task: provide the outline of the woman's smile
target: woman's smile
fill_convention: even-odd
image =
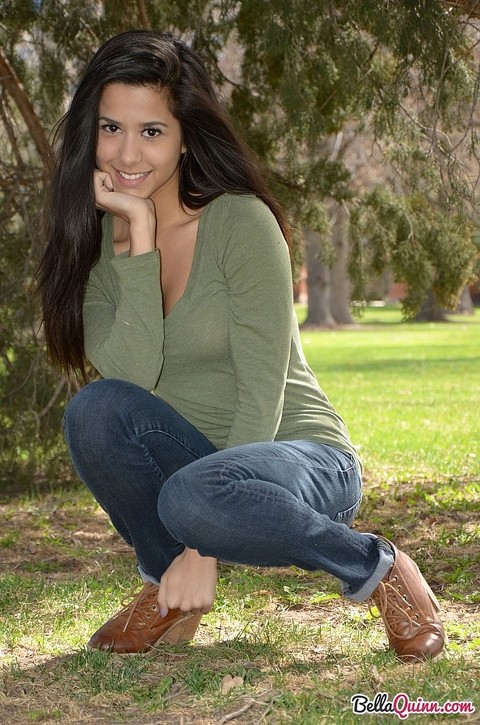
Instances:
[[[180,123],[171,113],[166,94],[151,86],[135,86],[115,82],[105,86],[101,96],[98,112],[97,167],[111,176],[116,191],[123,191],[154,200],[161,197],[178,200],[178,166],[184,148]]]
[[[118,180],[121,185],[130,187],[137,186],[142,183],[147,177],[150,173],[150,171],[141,172],[133,173],[128,173],[115,168],[115,173]]]

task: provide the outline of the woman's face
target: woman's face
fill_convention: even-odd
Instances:
[[[172,193],[178,197],[179,173],[178,168],[181,154],[185,149],[183,145],[180,123],[170,112],[165,94],[150,86],[132,86],[121,83],[111,83],[103,89],[99,105],[98,134],[96,157],[97,168],[111,175],[115,191],[125,192],[145,198],[154,198]]]

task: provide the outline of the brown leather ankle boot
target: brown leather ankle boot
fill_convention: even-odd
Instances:
[[[178,609],[170,610],[165,618],[161,618],[157,601],[158,585],[151,583],[145,583],[133,599],[124,602],[123,608],[94,633],[88,644],[89,647],[105,650],[120,654],[148,652],[157,645],[161,643],[175,644],[193,639],[202,615],[196,615],[182,612]]]
[[[423,661],[437,656],[443,648],[446,638],[442,623],[437,614],[440,608],[438,601],[413,560],[385,539],[395,554],[394,564],[372,594],[372,598],[384,622],[387,632],[390,648],[394,650],[401,661],[409,663]]]

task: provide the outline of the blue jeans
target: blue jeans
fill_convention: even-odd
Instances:
[[[134,547],[140,572],[144,580],[157,582],[175,557],[186,547],[227,562],[266,567],[295,566],[308,570],[324,570],[341,580],[345,596],[360,601],[369,597],[393,563],[393,553],[385,542],[370,534],[363,534],[349,528],[360,506],[361,480],[352,454],[307,440],[250,444],[219,451],[192,425],[161,399],[133,384],[118,380],[100,380],[87,385],[69,403],[64,419],[65,435],[76,471],[109,516],[114,526],[128,544]]]

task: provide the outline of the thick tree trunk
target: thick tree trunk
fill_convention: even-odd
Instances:
[[[304,233],[305,249],[305,257],[308,273],[307,280],[308,308],[307,317],[303,325],[320,326],[335,326],[335,321],[331,313],[331,269],[326,266],[322,261],[320,255],[320,235],[316,232],[310,229],[305,229]]]
[[[337,204],[334,212],[332,232],[332,239],[335,250],[336,260],[332,268],[331,279],[331,312],[334,319],[338,324],[354,324],[350,306],[350,301],[351,285],[348,273],[349,241],[348,234],[348,216],[343,205]]]
[[[469,287],[467,285],[462,291],[455,312],[457,314],[474,315],[474,308],[473,301],[471,296]]]
[[[434,293],[430,290],[419,312],[415,318],[416,321],[439,322],[445,322],[447,321],[445,309],[439,305],[435,297]]]
[[[304,229],[305,257],[307,269],[307,283],[308,305],[307,317],[303,325],[309,326],[332,327],[338,324],[354,324],[350,308],[350,282],[347,268],[349,251],[348,228],[348,216],[343,206],[335,203],[331,206],[332,220],[332,242],[335,252],[335,262],[330,266],[322,261],[320,243],[320,234],[310,229]]]
[[[138,15],[141,27],[144,29],[152,30],[146,7],[145,0],[137,0],[137,7]]]

